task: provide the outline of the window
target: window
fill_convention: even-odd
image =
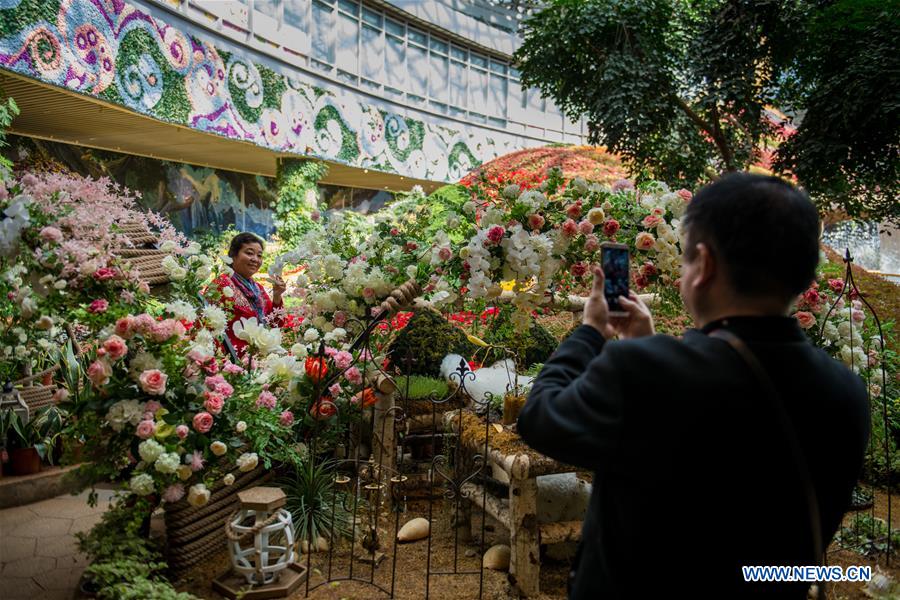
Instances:
[[[488,112],[490,114],[506,118],[507,112],[507,91],[508,93],[507,79],[501,75],[491,74],[490,78]]]
[[[394,21],[390,19],[385,19],[385,31],[389,34],[402,38],[405,37],[406,32],[404,24]]]
[[[448,80],[449,90],[449,100],[450,104],[460,107],[465,107],[467,103],[466,98],[467,69],[465,64],[454,60],[450,62],[450,67]]]
[[[335,61],[334,42],[333,38],[335,13],[334,8],[317,0],[314,0],[312,10],[313,23],[312,28],[312,38],[311,42],[312,52],[312,58],[327,64],[328,65],[333,65]]]
[[[272,18],[278,20],[279,18],[279,8],[280,0],[255,0],[254,5],[255,10]]]
[[[336,66],[340,69],[353,73],[358,73],[357,55],[359,32],[359,23],[356,19],[347,15],[342,12],[339,16],[338,45],[337,52],[337,61]]]
[[[406,89],[407,85],[406,54],[406,50],[404,41],[391,35],[386,35],[385,50],[385,79],[387,83],[397,89],[402,90]]]
[[[486,94],[489,83],[487,72],[480,69],[470,68],[469,75],[469,98],[468,107],[470,110],[483,111],[486,103]]]
[[[442,102],[447,102],[448,98],[448,89],[449,61],[447,57],[432,52],[430,59],[429,95],[433,98]]]
[[[407,62],[409,78],[408,85],[408,90],[417,95],[424,96],[427,92],[428,72],[429,68],[428,63],[428,52],[423,48],[410,44],[407,48]]]
[[[358,16],[359,12],[359,6],[356,1],[350,0],[339,0],[338,5],[341,10],[349,14],[354,16]]]
[[[303,31],[308,31],[306,22],[309,8],[309,0],[283,0],[284,6],[284,23],[289,26],[294,27]]]
[[[361,75],[369,80],[382,81],[382,74],[385,57],[385,41],[380,30],[368,24],[364,24],[362,28],[361,49]]]

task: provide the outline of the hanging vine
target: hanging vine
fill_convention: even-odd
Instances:
[[[301,159],[283,159],[279,164],[277,175],[277,199],[274,206],[274,219],[277,235],[285,244],[290,245],[299,241],[300,236],[314,226],[313,216],[318,210],[319,195],[317,184],[328,173],[328,167],[324,162]]]

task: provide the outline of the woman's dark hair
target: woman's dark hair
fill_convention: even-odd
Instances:
[[[816,209],[806,194],[779,178],[745,173],[733,173],[725,176],[699,190],[689,203],[684,219],[687,244],[684,257],[691,260],[695,254],[695,244],[702,242],[708,245],[723,266],[732,288],[738,293],[754,297],[776,295],[788,299],[804,291],[814,279],[819,257],[819,219]]]
[[[263,240],[253,233],[247,232],[243,232],[235,235],[231,240],[228,255],[231,259],[235,258],[244,246],[250,244],[258,244],[264,250],[265,246]]]

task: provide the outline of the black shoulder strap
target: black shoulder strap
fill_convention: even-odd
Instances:
[[[725,329],[717,329],[707,334],[711,337],[723,340],[732,347],[748,366],[763,389],[765,398],[769,399],[784,438],[788,444],[797,473],[805,495],[813,540],[814,557],[818,564],[824,560],[824,551],[818,499],[805,455],[801,447],[790,417],[773,382],[750,348],[735,334]],[[818,587],[821,597],[825,597],[821,592],[824,588],[820,583]]]

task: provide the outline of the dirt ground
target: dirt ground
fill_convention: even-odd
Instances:
[[[313,554],[310,563],[309,599],[318,600],[374,600],[389,597],[393,575],[393,597],[405,600],[418,600],[426,596],[426,566],[428,562],[428,541],[424,540],[394,546],[395,517],[391,515],[388,523],[380,523],[381,550],[386,556],[373,571],[371,566],[354,558],[352,578],[363,581],[350,581],[350,555],[348,546],[339,546],[332,555],[329,576],[328,553]],[[483,586],[482,598],[486,600],[514,598],[505,573],[485,569],[481,581],[479,575],[480,560],[479,545],[482,524],[480,511],[474,511],[471,518],[473,538],[470,543],[458,542],[454,557],[454,530],[451,522],[453,502],[436,501],[433,508],[432,521],[431,572],[457,572],[450,575],[432,574],[429,584],[429,597],[436,599],[470,600],[478,597],[479,584]],[[202,598],[218,600],[224,598],[210,589],[210,580],[230,569],[228,555],[223,552],[209,560],[180,583],[178,590],[188,591]],[[565,600],[568,563],[542,556],[541,573],[541,593],[536,600]],[[900,582],[900,556],[892,556],[891,566],[885,566],[883,556],[878,562],[851,551],[843,550],[833,544],[828,553],[828,563],[845,566],[866,564]],[[861,583],[839,583],[828,586],[828,597],[832,600],[862,600],[870,598]],[[485,524],[484,549],[494,544],[508,543],[508,532],[489,516]],[[418,500],[409,503],[406,511],[400,514],[399,525],[415,517],[428,515],[428,501]],[[874,511],[865,511],[880,518],[887,519],[887,498],[885,492],[877,491]],[[891,517],[895,528],[900,528],[900,494],[891,498]],[[305,585],[290,598],[297,600],[307,597],[307,589]],[[302,564],[307,566],[307,556],[303,556]]]

